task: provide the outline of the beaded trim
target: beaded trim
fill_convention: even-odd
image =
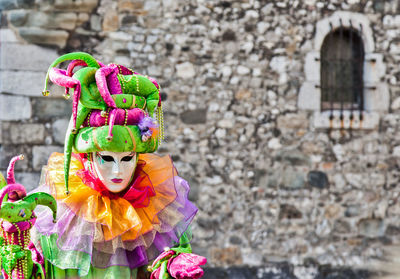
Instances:
[[[90,125],[90,118],[92,111],[90,111],[87,117],[87,123],[88,127],[92,127]]]
[[[129,110],[125,109],[125,115],[124,126],[126,126],[128,121],[128,111]]]
[[[162,104],[161,105],[157,107],[156,115],[158,124],[159,124],[159,132],[158,136],[159,140],[159,145],[161,145],[161,142],[165,139],[164,130],[164,119],[163,115]]]
[[[108,107],[106,111],[105,121],[105,125],[108,125],[108,119],[110,110]]]

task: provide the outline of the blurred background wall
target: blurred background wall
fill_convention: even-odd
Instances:
[[[161,154],[171,154],[181,176],[187,179],[192,187],[191,198],[200,209],[193,225],[195,252],[207,256],[211,266],[263,266],[270,262],[286,261],[295,265],[313,263],[337,266],[361,266],[373,257],[382,257],[382,245],[399,243],[400,221],[399,188],[398,184],[400,157],[400,91],[398,86],[400,57],[400,1],[366,0],[324,1],[283,1],[127,0],[1,0],[0,59],[0,169],[4,174],[10,158],[23,152],[27,159],[17,163],[17,181],[32,189],[38,185],[41,169],[52,152],[62,152],[65,132],[71,113],[71,101],[62,99],[62,89],[51,86],[49,97],[41,97],[47,67],[59,55],[73,51],[87,51],[104,63],[114,62],[128,66],[136,71],[157,78],[166,96],[164,103],[166,139],[159,150]],[[360,100],[349,100],[360,107],[337,107],[321,86],[322,52],[326,37],[343,27],[345,36],[358,36],[363,55]],[[328,109],[322,108],[328,99]]]

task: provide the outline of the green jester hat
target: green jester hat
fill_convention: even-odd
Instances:
[[[163,138],[163,118],[160,95],[160,87],[156,80],[135,72],[128,68],[117,64],[104,65],[85,52],[76,52],[63,55],[56,59],[50,66],[47,72],[43,94],[45,96],[49,95],[47,88],[49,79],[55,84],[65,87],[65,98],[70,96],[69,89],[73,88],[73,103],[72,114],[66,135],[64,151],[64,175],[66,192],[68,195],[69,173],[72,152],[85,153],[100,151],[124,152],[133,151],[139,153],[150,153],[156,151],[160,142]],[[55,67],[64,61],[71,61],[66,70]],[[152,118],[156,109],[157,121]],[[79,66],[79,70],[73,70]]]

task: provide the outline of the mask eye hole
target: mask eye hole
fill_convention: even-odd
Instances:
[[[132,160],[134,156],[125,156],[120,160],[122,161],[126,161],[127,162]]]
[[[105,155],[100,155],[100,156],[104,161],[109,162],[113,162],[114,160],[115,159],[111,156]]]

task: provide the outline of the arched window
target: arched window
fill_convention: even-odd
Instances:
[[[389,87],[385,80],[386,68],[382,53],[375,52],[375,45],[371,23],[366,15],[345,11],[337,11],[328,17],[323,18],[316,23],[316,30],[311,49],[306,55],[304,67],[305,77],[299,92],[298,101],[298,109],[313,111],[312,124],[314,128],[331,129],[377,129],[382,115],[388,112],[390,101]]]
[[[359,31],[353,28],[344,27],[340,27],[331,31],[324,39],[321,49],[321,66],[320,70],[321,76],[321,111],[332,110],[348,110],[352,111],[356,110],[363,111],[363,93],[364,89],[363,82],[364,51],[363,42],[359,34]]]

